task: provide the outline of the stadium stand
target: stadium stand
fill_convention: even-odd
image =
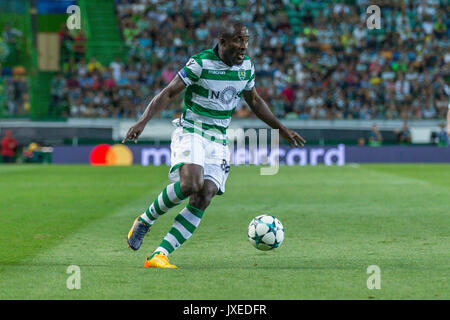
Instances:
[[[65,1],[78,4],[86,18],[81,31],[70,31],[62,24],[59,34],[61,41],[61,70],[57,72],[40,72],[34,81],[28,81],[30,65],[19,62],[30,61],[29,48],[24,52],[15,46],[16,54],[8,54],[8,59],[19,59],[18,63],[7,63],[3,60],[0,81],[0,116],[15,116],[34,111],[34,115],[42,118],[46,115],[69,117],[120,118],[136,118],[142,113],[149,100],[165,86],[192,54],[213,47],[219,24],[229,17],[241,19],[250,29],[252,36],[248,52],[257,67],[257,88],[278,117],[285,119],[406,119],[445,119],[448,102],[450,77],[449,72],[450,59],[449,44],[450,23],[448,2],[441,0],[378,1],[382,15],[382,29],[369,31],[366,26],[368,0],[338,0],[317,2],[308,0],[258,1],[227,0],[215,1],[108,0],[88,1]],[[26,12],[26,0],[2,2],[2,14],[0,18],[0,59],[13,49],[5,47],[7,39],[31,39],[28,19],[11,20],[9,11]],[[182,111],[182,96],[160,114],[160,118],[172,118]],[[235,119],[254,117],[242,100],[234,115]],[[53,15],[47,15],[39,21],[40,32],[48,24]],[[55,21],[64,21],[63,13]]]
[[[28,115],[30,111],[30,104],[28,79],[29,69],[26,38],[29,33],[27,29],[27,25],[22,18],[25,14],[26,10],[26,5],[25,1],[18,1],[14,3],[0,3],[0,116],[7,117]]]
[[[126,55],[91,72],[85,59],[70,62],[71,76],[66,76],[65,96],[70,116],[87,117],[136,117],[141,114],[149,99],[165,86],[191,55],[213,46],[219,25],[228,17],[238,18],[245,22],[251,31],[252,37],[248,52],[257,67],[257,80],[260,93],[269,103],[278,117],[289,119],[444,119],[448,102],[450,71],[448,3],[440,0],[390,2],[381,1],[383,28],[369,31],[366,26],[368,1],[324,1],[320,2],[295,0],[287,1],[172,1],[116,0],[116,12],[124,42],[131,48]],[[182,97],[160,115],[164,118],[171,118],[182,110]],[[248,109],[243,102],[235,113],[234,117],[250,117]]]

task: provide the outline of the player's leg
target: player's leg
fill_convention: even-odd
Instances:
[[[156,219],[181,202],[192,194],[201,190],[203,182],[203,151],[202,138],[192,133],[184,133],[182,128],[177,128],[172,135],[171,150],[171,166],[169,174],[169,178],[173,183],[173,188],[171,184],[160,194],[141,217],[143,221],[150,225],[152,225]]]
[[[127,239],[128,244],[131,249],[136,250],[140,248],[144,237],[158,217],[164,214],[172,208],[181,203],[186,199],[188,195],[186,195],[181,191],[180,182],[172,183],[165,187],[161,193],[157,196],[147,209],[146,211],[136,218],[129,232]]]
[[[200,165],[190,164],[184,164],[179,168],[180,172],[180,180],[167,186],[158,196],[149,207],[145,213],[140,218],[151,226],[155,220],[175,206],[179,204],[192,194],[201,190],[203,183],[203,169]]]
[[[208,144],[203,148],[205,157],[205,164],[202,168],[202,180],[200,179],[195,183],[190,180],[183,180],[185,178],[191,178],[195,175],[190,172],[182,172],[182,183],[189,181],[188,185],[202,185],[201,192],[195,192],[190,196],[189,203],[176,217],[172,227],[159,246],[152,255],[146,260],[145,267],[175,268],[175,266],[170,264],[168,260],[167,255],[171,253],[189,239],[197,228],[203,216],[204,211],[209,205],[213,197],[217,194],[223,194],[225,190],[225,185],[230,169],[229,163],[230,155],[228,147],[223,145],[213,142]]]
[[[127,241],[130,248],[134,250],[138,250],[142,244],[144,237],[154,223],[159,217],[167,212],[172,208],[181,203],[188,197],[194,193],[200,191],[203,185],[203,169],[201,166],[193,164],[185,164],[180,167],[180,181],[175,182],[166,186],[163,190],[155,199],[143,214],[136,218],[128,234]]]
[[[157,196],[144,213],[134,220],[133,224],[128,234],[127,241],[130,248],[134,250],[138,250],[142,244],[143,239],[153,224],[159,217],[167,212],[172,208],[181,203],[188,197],[202,188],[203,180],[203,154],[201,137],[197,137],[193,134],[187,134],[183,133],[183,128],[177,128],[172,135],[171,150],[171,167],[169,177],[172,183],[165,187],[161,193]]]
[[[199,192],[192,194],[192,195],[189,200],[189,205],[203,211],[209,206],[213,197],[217,194],[218,190],[217,186],[216,185],[213,181],[206,179],[205,179],[203,184],[203,188]]]
[[[181,166],[179,170],[180,170],[180,188],[182,193],[188,196],[201,191],[203,187],[204,182],[203,178],[204,170],[202,166],[196,164],[186,163]]]
[[[218,188],[213,181],[205,179],[203,181],[201,190],[192,194],[187,205],[175,218],[171,228],[158,247],[150,257],[148,257],[145,263],[145,267],[176,268],[176,266],[170,264],[167,257],[171,253],[178,248],[190,238],[198,227],[203,216],[205,209],[210,205],[212,198],[218,193]]]

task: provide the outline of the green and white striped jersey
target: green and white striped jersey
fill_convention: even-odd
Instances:
[[[209,49],[192,56],[186,64],[178,73],[186,85],[184,101],[183,113],[180,120],[175,120],[189,132],[197,132],[210,139],[219,142],[226,141],[226,131],[231,121],[231,117],[234,110],[241,97],[244,90],[250,90],[254,87],[255,75],[255,68],[250,58],[246,55],[241,65],[228,66],[221,60],[213,49]]]

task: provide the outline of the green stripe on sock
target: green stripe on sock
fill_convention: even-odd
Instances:
[[[173,252],[175,250],[172,246],[167,240],[163,240],[160,245],[160,247],[162,247],[166,249],[169,253]]]
[[[154,201],[153,204],[156,212],[160,215],[164,214],[165,212],[161,210],[159,206],[158,199],[159,195]]]
[[[175,206],[176,204],[177,203],[173,203],[169,198],[167,194],[167,187],[165,188],[164,189],[162,193],[162,197],[163,201],[166,206],[166,207],[171,208]]]
[[[187,198],[188,197],[184,196],[182,192],[181,193],[180,183],[178,180],[174,185],[174,189],[177,196],[180,200],[183,200]]]
[[[196,216],[201,219],[204,213],[204,211],[194,207],[192,205],[188,204],[187,204],[186,208],[193,214]]]
[[[147,209],[145,213],[148,218],[153,221],[153,220],[157,219],[151,215],[150,211],[150,207],[148,208]]]
[[[193,225],[180,214],[178,214],[175,218],[175,220],[179,222],[184,227],[192,234],[196,229],[197,228]]]
[[[174,227],[172,227],[169,232],[171,234],[175,237],[180,244],[180,245],[184,243],[186,240],[178,230]]]
[[[139,221],[144,224],[148,226],[152,226],[140,216],[138,219],[138,221]]]

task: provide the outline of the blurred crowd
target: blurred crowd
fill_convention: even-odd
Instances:
[[[369,16],[365,11],[370,4],[370,0],[329,1],[289,0],[281,1],[206,0],[174,1],[152,0],[116,0],[117,18],[124,40],[129,47],[128,56],[118,58],[109,65],[101,65],[94,56],[87,60],[82,53],[64,62],[63,74],[54,79],[52,96],[55,103],[65,104],[66,115],[78,117],[139,117],[149,101],[169,82],[192,55],[214,46],[219,26],[228,18],[240,19],[248,26],[251,36],[248,53],[255,63],[257,89],[278,117],[290,119],[445,119],[449,97],[450,69],[449,35],[450,31],[449,2],[444,0],[376,1],[381,9],[381,29],[368,30],[366,22]],[[181,96],[159,116],[172,118],[183,109]],[[252,113],[242,99],[233,117],[251,117]]]
[[[24,41],[22,32],[20,30],[9,24],[5,24],[0,32],[0,115],[3,114],[17,116],[28,114],[30,110],[29,95],[29,89],[26,70],[23,66],[19,66],[11,67],[11,65],[16,65],[19,60],[22,53],[21,50]]]

